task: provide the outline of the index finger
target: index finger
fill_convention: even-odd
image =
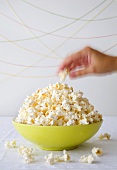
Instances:
[[[65,69],[65,68],[69,70],[69,69],[73,62],[73,55],[69,55],[71,56],[66,57],[60,65],[58,71],[59,72]]]

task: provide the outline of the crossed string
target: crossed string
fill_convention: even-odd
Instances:
[[[32,6],[33,7],[39,8],[38,9],[53,15],[59,16],[65,18],[77,20],[84,21],[88,21],[90,20],[83,19],[81,18],[83,17],[90,13],[90,11],[84,15],[81,17],[79,18],[74,18],[68,17],[54,13],[47,10],[45,10],[30,3],[26,1],[22,1],[26,3],[27,3],[27,4]],[[19,22],[18,22],[15,20],[11,18],[2,12],[0,12],[0,14],[8,18],[17,23],[26,27],[27,28],[29,28],[36,31],[44,33],[51,34],[51,35],[63,38],[69,38],[69,37],[62,36],[50,33],[45,32],[31,27],[26,25],[27,24],[23,24]],[[96,37],[85,37],[87,38],[83,37],[84,38],[80,37],[81,38],[72,37],[70,38],[76,39],[89,39],[96,38],[105,37],[117,35],[115,34],[113,35],[100,36]],[[98,21],[112,19],[117,18],[117,16],[112,16],[114,17],[110,17],[98,19],[93,19],[89,21]],[[15,41],[20,41],[29,40],[37,38],[39,38],[38,36],[34,36],[36,37],[24,39],[14,40]],[[9,2],[9,4],[15,14],[16,15],[17,15],[13,8],[10,4]],[[0,41],[1,42],[9,42],[7,41]],[[100,4],[98,5],[100,6],[104,1]],[[59,30],[55,30],[54,32],[58,31]],[[95,8],[91,10],[92,13],[92,10],[96,9]],[[67,27],[67,25],[64,26]],[[62,29],[62,28],[63,27],[59,28]],[[18,19],[20,19],[19,17]]]
[[[18,64],[4,61],[5,60],[0,60],[0,62],[1,62],[12,65],[24,67],[39,68],[45,68],[54,67],[58,67],[58,65],[56,66],[30,66]],[[74,37],[69,37],[72,39],[87,39],[100,38],[105,37],[116,36],[117,34],[110,34],[112,35],[107,35],[92,37],[82,37],[78,38]],[[9,17],[3,13],[0,12],[3,16],[5,16],[10,19],[19,24],[26,27],[25,28],[27,28],[27,27],[33,29],[35,28],[32,28],[24,24],[26,23],[22,22],[22,21],[18,16],[17,18],[21,20],[22,23],[18,22],[15,20]],[[17,15],[15,11],[11,5],[9,4],[11,8],[15,14],[16,17]],[[70,38],[68,37],[60,36],[58,35],[54,35],[57,36],[65,38]],[[20,41],[24,41],[22,40],[16,40],[14,41],[11,42]],[[25,40],[34,39],[35,37],[34,38],[24,39]],[[0,41],[3,42],[9,42],[7,41]],[[91,21],[96,21],[92,19]],[[54,34],[49,33],[52,35]],[[111,49],[113,47],[112,45]],[[37,31],[39,31],[38,29]]]
[[[104,1],[91,10],[93,9],[79,18],[86,16],[88,14],[94,10],[101,5],[107,0]],[[21,71],[15,74],[14,76],[17,76],[20,73],[26,70],[26,69],[28,69],[28,68],[25,68],[21,70]],[[14,43],[10,41],[12,43],[19,47],[19,48],[22,48],[22,49],[27,50],[27,49],[24,49],[24,47],[23,48],[15,43]],[[33,65],[37,64],[37,62],[39,62],[41,59],[44,59],[42,58],[39,60],[37,62],[33,63]],[[67,27],[69,25],[72,23],[66,25]],[[9,77],[4,80],[8,79]],[[66,27],[65,26],[63,28]],[[33,51],[31,51],[32,53]],[[13,75],[10,75],[13,76]],[[73,23],[73,22],[72,22]],[[44,35],[43,35],[44,36]]]
[[[11,9],[13,13],[19,21],[23,24],[25,28],[29,33],[35,37],[35,34],[27,27],[26,26],[22,19],[21,20],[21,16],[20,18],[14,9],[11,5],[9,1],[10,0],[6,0],[6,1]],[[51,49],[44,43],[42,42],[44,41],[42,41],[38,38],[35,39],[39,42],[46,48],[51,52]],[[53,51],[54,55],[55,54],[57,53]],[[60,57],[58,54],[56,55]]]
[[[76,20],[79,18],[75,18],[66,16],[52,12],[45,9],[39,7],[31,3],[24,0],[22,0],[23,2],[37,9],[50,14],[53,15],[64,18],[69,19]],[[109,19],[116,18],[117,16],[114,16],[112,17],[100,19],[94,19],[96,20],[92,19],[92,21],[97,21]],[[79,20],[82,21],[88,21],[90,20],[80,18]]]
[[[6,37],[0,34],[0,35],[2,38],[7,40],[7,42],[9,42],[22,49],[23,50],[25,50],[34,54],[41,55],[45,57],[47,57],[54,58],[46,55],[40,54],[36,52],[32,51],[28,49],[18,45],[12,41],[10,40]],[[49,33],[44,34],[38,37],[38,38],[43,37],[51,33],[53,33],[63,29],[71,25],[77,21],[74,21],[72,22],[68,23],[70,24],[64,25],[64,26],[57,29]],[[100,6],[105,2],[108,0],[105,0],[99,4],[91,10],[77,19],[78,22],[79,18],[80,19],[86,16],[96,9]],[[24,24],[23,24],[23,25],[27,26]]]
[[[115,36],[117,36],[117,34],[111,34],[107,35],[93,36],[95,37],[91,36],[93,37],[70,37],[70,38],[74,40],[79,39],[81,40],[90,39],[105,38]],[[39,32],[44,33],[51,35],[55,37],[64,38],[69,38],[68,36],[64,36],[51,33],[48,33],[41,30],[36,29],[25,24],[26,27],[31,29],[32,30]],[[39,38],[39,36],[35,36],[31,38],[20,39],[12,40],[12,42],[17,42],[31,40],[38,38]],[[23,26],[25,25],[15,20],[2,12],[0,12],[0,14],[16,23]],[[5,43],[10,41],[0,41],[0,43]],[[108,18],[105,19],[112,19],[112,17]],[[93,21],[95,20],[91,20],[91,22]],[[89,21],[88,19],[87,21]]]
[[[99,13],[93,17],[93,19],[98,16],[97,15],[99,15],[104,9],[107,8],[113,1],[111,1],[111,3],[109,3],[106,7],[102,9]],[[84,26],[86,26],[90,22],[90,20],[84,25],[77,32],[80,31],[81,29],[84,28]],[[34,77],[34,76],[31,76],[31,78],[39,78],[39,76],[36,76]],[[66,42],[65,40],[63,43],[59,45],[59,47],[62,45],[63,45],[64,42]],[[72,34],[73,35],[76,34],[76,32],[74,34]],[[15,76],[12,74],[12,76]],[[30,77],[29,75],[28,78]],[[27,76],[25,76],[26,78]],[[106,50],[107,51],[108,49]],[[115,46],[115,45],[114,45]],[[111,47],[112,48],[112,47]],[[19,77],[19,76],[18,76]],[[23,76],[24,77],[24,76]],[[50,77],[50,76],[49,77]]]
[[[13,65],[18,66],[25,67],[38,68],[45,68],[48,67],[46,68],[52,67],[56,67],[59,65],[55,66],[30,66],[18,64],[7,62],[3,60],[0,60],[0,62],[3,62],[4,63]],[[21,18],[19,18],[12,6],[10,4],[8,0],[7,1],[10,6],[10,7],[13,11],[13,12],[15,15],[22,23],[17,22],[17,21],[10,18],[12,20],[20,24],[21,25],[25,26],[26,29],[28,26],[26,26],[24,22],[22,22]],[[83,37],[79,38],[75,38],[75,36],[74,39],[86,39],[99,38],[103,37],[116,36],[117,34],[110,34],[112,35],[108,35],[102,36],[93,37],[81,38]],[[68,37],[66,38],[71,38],[72,40],[73,37]],[[90,21],[94,21],[92,20],[94,19],[90,20]],[[7,17],[9,18],[8,15]],[[30,38],[33,39],[35,38]],[[26,38],[25,40],[27,40]],[[6,42],[8,42],[7,40]],[[12,42],[14,42],[13,40]],[[29,32],[29,29],[28,30]]]

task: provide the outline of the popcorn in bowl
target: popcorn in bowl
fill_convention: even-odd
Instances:
[[[54,84],[50,84],[47,88],[39,89],[29,97],[28,95],[19,111],[19,113],[15,120],[18,123],[26,124],[30,125],[47,126],[68,126],[86,124],[91,124],[99,122],[102,120],[102,115],[98,113],[98,112],[94,110],[94,106],[91,104],[87,98],[83,97],[83,92],[79,91],[75,92],[73,88],[68,86],[67,84],[58,83]]]

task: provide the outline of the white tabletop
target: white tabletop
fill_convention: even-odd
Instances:
[[[46,170],[46,169],[50,170],[54,169],[58,170],[63,170],[67,169],[72,170],[72,169],[77,170],[75,169],[84,170],[104,170],[108,169],[112,170],[117,169],[117,117],[104,117],[104,121],[102,126],[98,133],[88,141],[81,145],[76,149],[69,151],[69,152],[71,156],[71,162],[67,163],[63,162],[59,163],[55,163],[54,165],[50,165],[45,162],[44,157],[44,156],[49,154],[51,151],[47,151],[41,150],[35,145],[31,143],[26,140],[21,136],[18,133],[14,128],[11,122],[12,118],[13,117],[0,117],[0,170]],[[18,152],[16,148],[5,149],[4,145],[5,141],[12,140],[14,139],[17,141],[17,146],[24,145],[28,147],[32,147],[34,150],[35,162],[30,164],[28,164],[24,163],[24,159],[23,158]],[[95,162],[92,164],[80,163],[79,160],[82,155],[87,155],[91,154],[91,151],[93,147],[99,147],[103,149],[104,154],[100,157],[96,158]],[[107,133],[111,134],[111,140],[98,140],[98,136],[102,133]],[[62,152],[61,151],[57,152],[56,151],[52,151],[55,154],[62,154]]]

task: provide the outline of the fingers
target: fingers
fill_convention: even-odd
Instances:
[[[66,67],[69,71],[71,69],[69,69],[73,62],[73,57],[72,56],[68,56],[68,58],[67,56],[59,67],[58,72],[60,72],[60,71],[65,69]]]
[[[91,69],[87,67],[88,68],[84,68],[84,69],[72,72],[69,74],[70,78],[75,78],[80,77],[85,75],[90,74],[92,73]]]
[[[84,48],[84,49],[67,57],[65,58],[63,62],[60,66],[58,70],[58,72],[59,72],[65,69],[65,68],[69,70],[70,71],[76,67],[79,66],[83,66],[87,67],[89,64],[89,55],[88,57],[89,52],[89,48]]]
[[[69,69],[67,70],[70,71],[78,66],[81,66],[82,65],[81,60],[81,56],[77,53],[76,53],[72,55],[67,57],[68,58],[65,58],[63,62],[60,66],[58,70],[58,72],[59,72],[65,69]]]

